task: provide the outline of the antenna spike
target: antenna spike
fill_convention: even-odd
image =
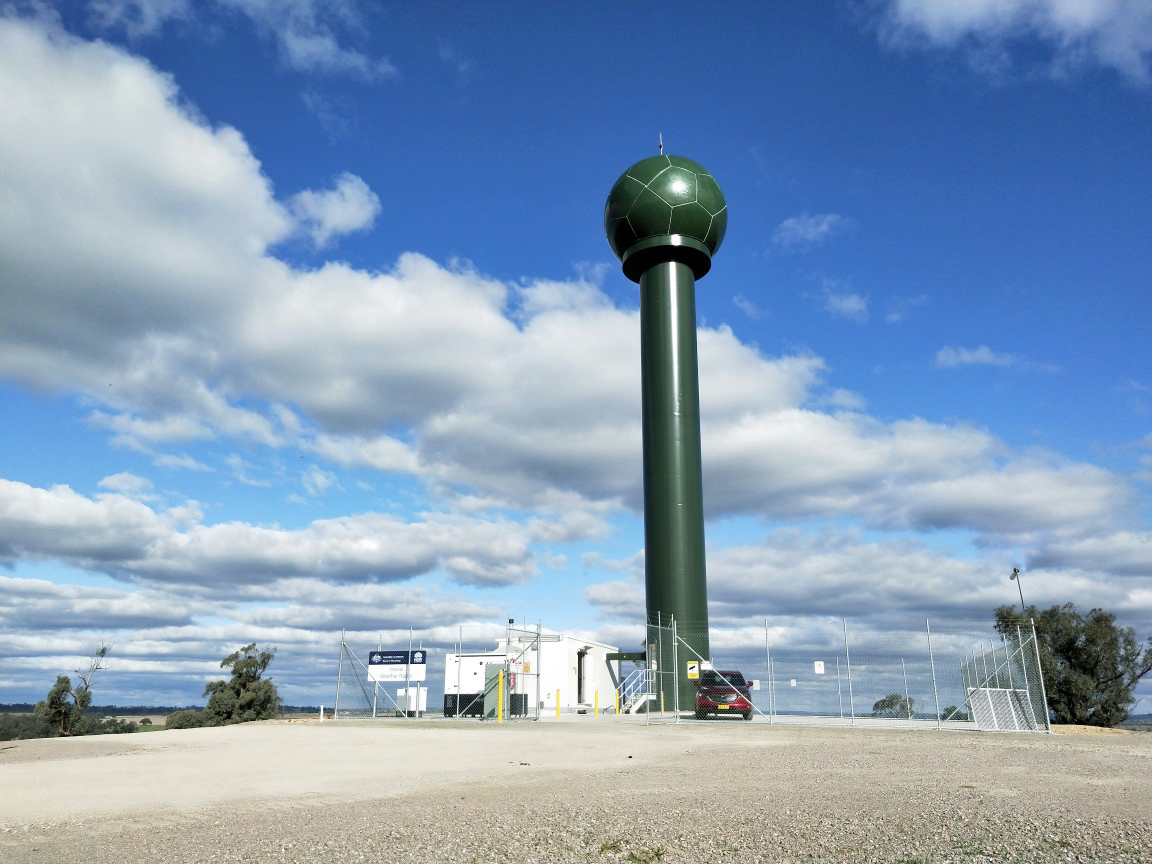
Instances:
[[[663,146],[662,131],[659,134],[659,154],[662,155],[663,151]]]

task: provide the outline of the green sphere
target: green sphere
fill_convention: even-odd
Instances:
[[[622,263],[625,274],[634,281],[652,264],[667,260],[678,260],[691,266],[697,278],[705,274],[711,266],[711,257],[722,243],[727,225],[727,205],[717,182],[701,165],[687,158],[673,155],[660,155],[637,162],[617,180],[609,194],[605,208],[605,229],[610,246]]]

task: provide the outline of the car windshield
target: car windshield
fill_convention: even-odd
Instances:
[[[700,686],[705,687],[719,687],[728,686],[745,687],[746,683],[741,673],[736,671],[723,671],[707,670],[700,673]]]

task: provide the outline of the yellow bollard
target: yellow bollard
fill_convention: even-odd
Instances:
[[[504,684],[504,680],[503,669],[498,674],[498,694],[497,717],[498,724],[502,723],[503,718]]]
[[[620,695],[618,689],[615,693],[615,713],[618,717],[620,713]]]
[[[599,696],[598,691],[595,691],[594,705],[595,715],[598,716],[599,714]]]
[[[560,698],[561,692],[559,689],[556,692],[556,719],[560,719],[560,708],[561,702]]]
[[[664,691],[662,689],[660,692],[660,711],[662,716],[665,710],[664,695]]]

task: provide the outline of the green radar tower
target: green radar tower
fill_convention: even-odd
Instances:
[[[689,649],[662,644],[655,659],[661,672],[671,671],[675,655],[680,711],[694,708],[694,691],[687,680],[686,663],[698,659],[710,660],[702,494],[699,394],[694,281],[709,272],[712,256],[722,243],[727,224],[727,205],[716,180],[698,163],[683,157],[664,154],[637,162],[618,179],[609,194],[605,209],[605,227],[609,243],[628,279],[640,283],[646,608],[650,624],[676,622],[677,633]],[[672,703],[671,679],[661,674],[666,703]]]

